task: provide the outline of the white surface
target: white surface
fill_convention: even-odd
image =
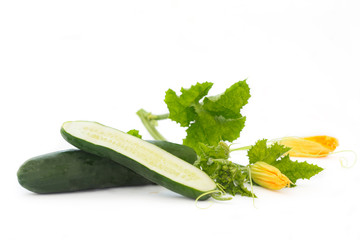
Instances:
[[[309,159],[326,169],[310,181],[299,181],[298,187],[277,192],[254,188],[259,197],[253,206],[252,198],[238,197],[228,202],[217,202],[207,209],[198,209],[193,201],[183,198],[157,186],[107,190],[67,194],[45,195],[32,194],[19,186],[16,177],[16,170],[26,159],[41,154],[71,147],[60,137],[59,130],[62,123],[69,120],[94,120],[126,131],[133,128],[139,129],[145,139],[149,137],[135,113],[140,107],[158,114],[166,112],[164,93],[169,87],[178,90],[200,81],[215,82],[210,94],[217,94],[236,81],[247,78],[253,95],[242,113],[247,116],[247,124],[238,142],[243,145],[251,144],[258,139],[321,134],[328,134],[339,138],[341,151],[349,149],[359,153],[360,89],[357,83],[360,79],[360,28],[359,1],[318,1],[314,0],[292,1],[177,1],[173,0],[165,1],[9,1],[0,1],[0,46],[1,158],[0,179],[2,191],[0,215],[1,224],[0,239],[149,239],[216,239],[230,237],[237,239],[360,239],[359,174],[360,162],[350,169],[342,168],[338,159],[346,156],[350,162],[352,155],[338,154],[325,159]],[[159,128],[169,140],[180,142],[185,132],[174,124],[164,121]]]

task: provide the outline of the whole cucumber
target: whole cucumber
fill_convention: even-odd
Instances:
[[[121,165],[111,160],[76,149],[59,151],[42,155],[27,160],[19,169],[17,173],[19,184],[30,191],[37,193],[55,193],[107,188],[113,187],[146,185],[153,184],[152,182]],[[192,164],[194,163],[197,157],[195,151],[191,148],[186,146],[164,141],[148,141],[162,148],[172,154]]]

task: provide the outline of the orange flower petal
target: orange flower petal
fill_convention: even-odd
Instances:
[[[251,177],[253,181],[263,187],[274,190],[279,190],[285,187],[289,187],[291,183],[291,181],[275,167],[271,165],[261,161],[260,161],[250,166],[251,172]]]
[[[312,136],[310,137],[287,137],[283,138],[278,142],[281,144],[291,148],[289,155],[293,157],[316,157],[314,158],[326,157],[330,153],[334,151],[339,144],[337,139],[333,137],[327,136]]]
[[[322,136],[318,136],[304,137],[305,140],[307,140],[316,142],[329,149],[332,151],[334,151],[339,145],[338,140],[336,138],[329,136],[324,135]]]

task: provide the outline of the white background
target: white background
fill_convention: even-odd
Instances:
[[[327,158],[307,160],[326,169],[309,181],[299,181],[297,187],[276,192],[255,188],[258,199],[236,197],[230,202],[217,202],[205,209],[211,202],[202,202],[197,207],[194,201],[178,196],[159,186],[113,189],[66,194],[36,195],[22,188],[17,182],[16,173],[19,166],[30,157],[72,147],[61,138],[59,131],[62,122],[70,120],[93,120],[126,131],[136,127],[146,140],[150,138],[134,112],[141,108],[157,113],[165,113],[167,109],[163,101],[165,91],[169,88],[179,91],[181,87],[188,87],[197,82],[210,81],[215,83],[209,95],[218,94],[237,81],[247,78],[252,97],[242,113],[247,116],[246,126],[237,142],[241,145],[253,144],[257,139],[325,134],[337,137],[340,143],[338,150],[352,150],[359,153],[360,119],[359,69],[360,63],[360,3],[355,0],[313,0],[191,1],[170,0],[96,1],[63,0],[59,1],[38,1],[0,0],[0,49],[1,159],[0,176],[1,190],[0,218],[1,222],[0,239],[164,239],[250,239],[360,239],[359,163],[349,169],[341,167],[340,159],[345,157],[350,165],[354,155],[340,152]],[[160,129],[169,140],[180,143],[185,131],[173,123],[165,121],[160,123]]]

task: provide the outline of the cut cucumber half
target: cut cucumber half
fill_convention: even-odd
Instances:
[[[63,124],[61,130],[62,136],[71,144],[82,150],[99,156],[108,158],[130,169],[153,182],[165,187],[179,194],[195,199],[205,193],[210,192],[216,189],[216,184],[207,174],[194,166],[156,146],[141,139],[118,130],[95,122],[83,121],[70,121]],[[204,195],[200,200],[206,200],[210,195]],[[123,155],[129,157],[123,159]]]

